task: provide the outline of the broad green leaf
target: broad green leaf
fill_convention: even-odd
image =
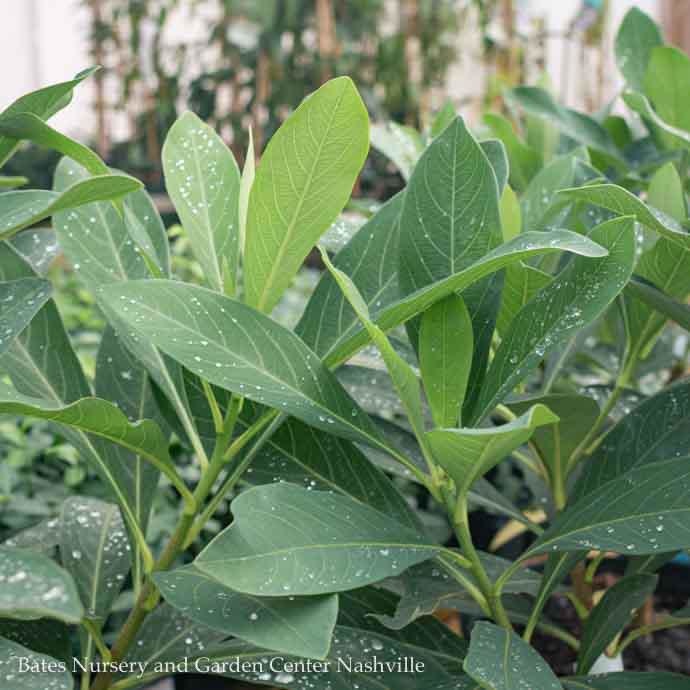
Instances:
[[[498,185],[499,197],[501,196],[507,184],[509,173],[509,163],[505,146],[500,139],[488,139],[480,142],[479,144],[490,163],[494,171]]]
[[[474,482],[529,439],[537,427],[554,424],[560,419],[542,404],[532,406],[529,411],[512,421],[497,427],[449,429],[437,429],[426,433],[435,459],[455,483],[458,496],[463,496]]]
[[[249,141],[241,176],[238,200],[239,246],[239,252],[241,257],[243,255],[246,238],[246,227],[250,193],[254,182],[256,171],[256,165],[253,136],[251,127],[249,130]]]
[[[205,124],[193,112],[186,112],[179,117],[168,132],[162,151],[162,161],[166,186],[209,287],[223,293],[225,285],[235,285],[239,254],[239,205],[240,173],[233,154],[213,128]]]
[[[596,660],[604,651],[608,645],[629,623],[635,610],[640,607],[653,592],[657,583],[657,575],[637,574],[623,578],[607,590],[602,598],[591,611],[585,623],[578,655],[577,673],[585,673],[589,671]]]
[[[97,176],[110,174],[108,168],[98,155],[86,146],[57,131],[48,125],[39,117],[31,113],[25,112],[19,114],[0,117],[0,136],[17,140],[28,140],[37,145],[48,148],[67,156],[85,168],[93,175]]]
[[[435,559],[410,567],[395,583],[395,590],[401,589],[401,595],[393,615],[375,615],[376,619],[390,629],[401,630],[419,618],[433,615],[438,609],[454,609],[456,605],[473,600],[470,594],[456,578],[457,572],[478,591],[478,583],[470,572],[459,571],[457,565],[447,556],[443,555]],[[528,569],[521,569],[517,575],[510,579],[503,591],[504,593],[529,594],[536,594],[540,581],[540,574]],[[490,580],[494,581],[510,566],[511,562],[491,554],[480,552],[479,557]]]
[[[606,255],[607,250],[586,237],[566,230],[554,230],[547,233],[541,232],[523,233],[515,239],[501,245],[467,268],[447,277],[443,278],[404,297],[373,314],[374,321],[382,330],[387,331],[419,315],[437,301],[455,292],[460,293],[470,286],[515,261],[527,259],[534,256],[562,251],[568,251],[582,256],[599,257]],[[324,360],[330,365],[341,363],[367,344],[370,340],[366,331],[360,329],[339,342]]]
[[[505,403],[516,414],[524,414],[532,405],[543,404],[560,419],[552,425],[536,428],[531,438],[531,442],[535,447],[544,463],[552,481],[558,481],[558,477],[565,477],[568,459],[593,426],[600,412],[598,404],[594,399],[587,396],[575,394],[549,394],[541,396],[535,395]]]
[[[60,249],[54,231],[48,228],[38,228],[23,231],[14,236],[9,242],[13,249],[31,268],[36,275],[45,276],[53,261],[58,256]]]
[[[368,417],[347,394],[314,354],[291,332],[252,308],[203,288],[172,281],[134,281],[106,286],[100,293],[110,312],[118,312],[128,327],[196,374],[220,387],[289,413],[309,424],[347,438],[377,445],[381,443],[378,433]]]
[[[660,45],[652,49],[644,79],[644,93],[650,100],[660,118],[671,125],[685,131],[690,131],[690,96],[687,90],[687,85],[690,81],[690,58],[679,48],[669,45]],[[661,138],[673,147],[673,138],[668,138],[662,129]]]
[[[538,365],[545,355],[585,326],[598,318],[621,291],[630,278],[635,258],[634,222],[632,218],[623,217],[602,223],[592,231],[588,238],[608,248],[609,254],[602,258],[577,258],[571,262],[516,315],[509,330],[505,333],[488,372],[473,416],[474,420],[482,419],[521,381]]]
[[[471,318],[463,300],[458,295],[452,295],[435,304],[422,315],[419,342],[419,358],[422,377],[426,394],[436,426],[441,427],[455,427],[458,423],[460,411],[466,390],[472,361],[473,339]]]
[[[510,90],[507,95],[510,101],[514,102],[527,113],[542,118],[559,129],[564,134],[574,140],[599,152],[616,161],[621,161],[620,155],[607,131],[595,120],[589,116],[558,104],[548,92],[541,88],[528,86],[519,86]]]
[[[297,272],[308,252],[345,206],[368,152],[368,117],[366,109],[352,81],[345,76],[329,81],[305,100],[272,137],[261,159],[250,194],[245,243],[244,274],[246,302],[264,312],[271,311]]]
[[[666,294],[672,297],[683,299],[690,293],[690,248],[682,249],[676,244],[662,236],[639,257],[635,270],[637,275],[650,282]],[[650,183],[648,194],[648,200],[651,205],[680,223],[687,218],[683,186],[675,167],[669,162],[655,173]],[[625,304],[629,337],[629,347],[633,351],[639,351],[643,356],[647,353],[666,323],[665,316],[641,301],[634,299],[626,299]]]
[[[45,121],[71,102],[73,89],[85,79],[92,75],[98,68],[90,68],[77,74],[74,79],[64,82],[51,85],[22,96],[0,113],[0,119],[11,117],[20,113],[32,113]],[[16,139],[8,137],[0,137],[0,167],[4,164],[11,155],[19,143]]]
[[[71,634],[70,626],[64,622],[46,618],[31,620],[25,620],[2,618],[0,622],[0,637],[23,646],[32,651],[47,655],[71,665],[73,657],[72,653]]]
[[[21,230],[37,223],[59,212],[97,201],[112,200],[141,189],[142,185],[139,181],[132,177],[120,174],[102,174],[78,180],[64,189],[61,193],[44,190],[27,190],[8,192],[0,195],[0,239],[8,239]]]
[[[662,314],[669,319],[676,322],[680,326],[686,330],[690,330],[690,307],[686,304],[670,297],[647,282],[634,276],[626,287],[626,293]]]
[[[124,217],[126,226],[130,235],[140,249],[154,262],[161,274],[166,277],[170,276],[170,256],[168,238],[162,219],[152,199],[144,188],[127,195],[124,201]]]
[[[196,622],[234,637],[283,653],[322,659],[327,655],[338,612],[338,599],[335,594],[315,597],[259,597],[234,591],[192,565],[155,576],[156,582],[166,600]]]
[[[29,325],[12,343],[8,351],[0,356],[0,369],[8,375],[19,395],[48,402],[54,409],[49,414],[56,414],[55,410],[66,408],[91,395],[91,390],[66,333],[59,314],[53,301],[48,301],[37,314]],[[90,436],[79,428],[67,427],[64,432],[65,437],[74,445],[84,460],[95,469],[121,508],[130,531],[137,536],[137,541],[144,541],[134,508],[135,498],[130,493],[130,470],[121,463],[119,454],[113,451],[114,446],[101,438]],[[35,276],[34,272],[9,244],[0,242],[0,279],[9,280]]]
[[[527,264],[520,262],[515,262],[508,265],[505,270],[505,274],[501,305],[497,322],[497,329],[500,335],[507,333],[513,320],[520,311],[537,293],[548,285],[553,280],[553,276]]]
[[[400,573],[410,566],[434,556],[439,548],[428,544],[423,534],[402,525],[376,510],[343,496],[307,490],[287,484],[274,484],[247,490],[232,502],[233,524],[212,541],[195,560],[196,567],[237,591],[264,596],[308,595],[342,591],[366,585]]]
[[[350,242],[335,256],[333,263],[340,270],[349,275],[372,312],[376,312],[398,299],[399,293],[396,261],[390,259],[397,256],[398,249],[399,217],[402,206],[403,194],[398,194],[385,204],[354,236]],[[356,331],[361,325],[354,311],[344,296],[330,272],[325,270],[296,328],[296,332],[321,358],[329,355],[337,345]]]
[[[594,549],[601,551],[612,551],[628,555],[642,555],[667,552],[687,547],[690,522],[690,462],[687,457],[647,464],[621,475],[581,498],[556,517],[550,527],[522,557],[526,558],[551,551],[574,551]]]
[[[454,645],[447,651],[435,649],[415,643],[402,642],[385,635],[366,630],[338,625],[335,629],[332,646],[327,658],[328,666],[317,673],[308,674],[309,682],[315,690],[327,690],[331,688],[357,688],[361,690],[419,690],[421,677],[428,688],[452,687],[456,690],[474,690],[475,686],[462,672],[461,660]],[[271,657],[270,650],[231,640],[206,655],[211,663],[238,660],[258,663],[249,672],[241,673],[228,672],[221,674],[252,683],[296,690],[304,687],[304,673],[289,672],[285,666],[278,664],[273,671],[265,661]],[[423,664],[423,672],[416,671],[409,660]],[[383,665],[374,673],[368,672],[377,662]],[[285,657],[285,662],[299,661],[293,657]]]
[[[577,188],[561,190],[560,194],[568,198],[589,203],[609,210],[619,215],[633,215],[637,222],[679,245],[682,249],[688,249],[690,245],[690,234],[676,220],[659,210],[647,205],[632,193],[623,188],[613,184],[598,184]]]
[[[435,138],[440,135],[447,126],[450,125],[457,115],[456,109],[451,100],[446,100],[444,104],[434,116],[429,129],[429,134],[431,138]]]
[[[617,64],[628,85],[635,90],[642,91],[644,87],[644,81],[651,53],[656,46],[664,44],[658,25],[650,17],[637,7],[631,7],[626,14],[617,32],[615,42],[615,52]]]
[[[370,130],[371,146],[392,161],[406,182],[410,179],[412,172],[424,149],[424,144],[418,132],[413,128],[391,121],[372,124]]]
[[[561,690],[562,686],[547,664],[535,650],[514,633],[487,622],[480,621],[474,625],[470,639],[470,647],[463,666],[466,673],[479,683],[481,687],[490,690],[521,690],[525,688],[532,690]]]
[[[682,675],[664,672],[625,672],[620,672],[589,676],[570,677],[562,679],[563,686],[567,690],[687,690],[688,681],[686,675]]]
[[[136,636],[125,659],[128,662],[145,664],[147,669],[152,669],[156,664],[175,663],[179,664],[196,656],[203,655],[207,649],[213,648],[228,635],[198,623],[169,604],[164,603],[147,616]],[[161,580],[172,576],[171,572],[160,574]],[[172,572],[181,573],[182,569]]]
[[[37,313],[51,296],[52,286],[48,281],[37,278],[21,278],[21,279],[5,282],[0,282],[0,303],[2,307],[0,314],[0,354],[6,351],[15,337],[23,331]]]
[[[1,546],[0,551],[0,616],[21,619],[52,618],[69,623],[79,623],[84,613],[74,582],[68,573],[47,556],[26,550]]]
[[[258,453],[243,479],[255,485],[266,484],[277,481],[287,482],[317,490],[333,492],[370,506],[412,528],[418,527],[417,518],[405,499],[385,474],[369,461],[360,449],[355,445],[290,418],[275,432]]]
[[[2,670],[0,674],[0,690],[73,690],[74,686],[73,678],[65,663],[46,655],[35,652],[21,645],[4,638],[0,637],[0,663]],[[54,672],[40,672],[44,666],[48,668],[55,668]],[[34,670],[25,671],[27,665]]]
[[[130,422],[117,405],[96,397],[83,398],[67,405],[51,399],[36,398],[21,394],[6,384],[0,382],[0,412],[48,420],[108,440],[140,455],[171,477],[176,476],[176,471],[168,453],[168,444],[157,424],[151,420],[145,420]]]
[[[537,152],[522,142],[514,130],[511,122],[501,115],[494,113],[486,113],[483,117],[484,121],[491,130],[493,134],[501,140],[505,147],[509,161],[510,174],[509,178],[511,187],[520,192],[524,191],[530,181],[539,170],[541,166],[541,158]]]
[[[520,205],[518,198],[514,191],[508,185],[503,191],[500,201],[499,210],[501,219],[503,238],[506,242],[517,236],[522,230],[522,221]]]
[[[123,521],[117,506],[91,498],[79,496],[68,499],[63,505],[60,518],[61,526],[60,555],[63,566],[73,576],[87,617],[98,621],[99,625],[104,621],[123,586],[131,564],[131,551]]]
[[[610,430],[585,464],[576,486],[575,495],[581,497],[620,477],[631,470],[684,455],[690,442],[690,383],[686,380],[668,387],[643,402],[627,414]]]
[[[643,94],[634,91],[630,91],[623,94],[623,100],[634,112],[647,119],[666,135],[667,141],[675,148],[690,147],[690,131],[676,127],[659,117],[649,101]]]
[[[20,531],[2,543],[3,546],[34,551],[52,557],[56,557],[60,539],[60,519],[51,517]]]
[[[462,119],[458,117],[423,153],[406,189],[400,223],[400,258],[399,277],[401,294],[406,296],[468,268],[484,258],[501,244],[502,236],[499,208],[499,191],[495,173],[482,149],[467,129]],[[475,347],[466,405],[474,399],[478,384],[485,369],[496,316],[500,302],[500,276],[496,275],[468,286],[462,297],[472,318]],[[411,339],[416,346],[418,324],[408,324]]]

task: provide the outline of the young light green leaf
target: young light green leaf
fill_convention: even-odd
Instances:
[[[658,25],[650,17],[637,7],[631,7],[627,12],[618,30],[615,40],[615,52],[617,64],[628,85],[635,90],[642,91],[644,87],[644,81],[651,53],[656,46],[664,44]]]
[[[389,330],[419,315],[439,300],[455,292],[459,293],[514,261],[525,260],[534,256],[565,251],[588,257],[599,257],[607,255],[607,250],[586,237],[566,230],[555,230],[548,232],[534,232],[524,233],[509,242],[503,244],[467,268],[420,289],[384,308],[373,316],[376,323],[383,331]],[[360,329],[339,342],[324,360],[331,366],[341,363],[346,360],[370,341],[368,334]]]
[[[239,208],[240,174],[233,154],[214,130],[203,122],[193,112],[186,112],[179,117],[168,132],[162,151],[162,161],[166,187],[209,286],[222,293],[226,284],[235,285],[239,255]],[[229,274],[224,276],[224,266],[228,266]]]
[[[20,113],[32,113],[45,121],[67,105],[71,101],[73,89],[85,79],[92,75],[98,68],[94,67],[78,73],[74,79],[64,82],[51,85],[22,96],[0,113],[0,119],[11,117]],[[15,138],[7,137],[0,137],[0,167],[4,164],[11,155],[19,143]]]
[[[371,312],[376,313],[399,298],[397,264],[390,259],[398,253],[399,218],[404,195],[400,193],[384,204],[376,214],[367,221],[333,260],[334,265],[349,276],[359,291]],[[321,357],[328,356],[338,344],[354,333],[361,324],[356,314],[343,294],[330,272],[325,270],[296,328],[296,333]]]
[[[690,147],[690,131],[675,127],[661,118],[658,115],[647,98],[643,94],[633,91],[628,91],[623,94],[623,100],[634,112],[647,119],[666,135],[668,142],[672,144],[673,148],[685,148]]]
[[[0,312],[0,355],[8,349],[13,339],[22,332],[51,296],[52,288],[48,281],[37,278],[22,278],[14,281],[0,282],[0,302],[3,306]]]
[[[305,100],[272,137],[263,155],[250,193],[245,245],[244,272],[246,302],[264,312],[271,311],[297,272],[308,252],[345,206],[368,152],[368,117],[366,109],[352,81],[345,76],[329,81]]]
[[[407,186],[400,223],[400,260],[399,277],[401,294],[406,296],[468,268],[482,259],[501,244],[502,237],[499,207],[499,191],[495,173],[482,149],[467,129],[462,119],[458,117],[424,152]],[[479,381],[485,369],[496,316],[500,302],[500,276],[496,275],[468,286],[462,295],[472,319],[475,346],[468,388],[467,403],[474,399]],[[407,324],[412,341],[416,346],[418,323]]]
[[[422,377],[426,394],[436,426],[441,427],[453,427],[458,424],[459,416],[467,385],[472,361],[473,339],[471,318],[463,300],[458,295],[451,295],[435,304],[422,315],[419,344],[419,358]]]
[[[634,469],[684,455],[690,443],[690,382],[682,381],[661,391],[643,402],[626,415],[610,430],[585,464],[575,490],[575,496],[579,498]]]
[[[506,186],[502,193],[499,206],[502,228],[503,238],[505,242],[509,241],[518,235],[522,230],[522,222],[521,211],[519,201],[517,196],[510,186]]]
[[[373,423],[340,386],[335,378],[297,336],[252,308],[206,289],[173,281],[159,280],[112,284],[104,288],[100,295],[111,312],[118,311],[128,327],[196,374],[218,386],[289,413],[309,424],[350,439],[380,445],[381,441]]]
[[[628,555],[642,555],[678,550],[687,546],[687,533],[690,526],[690,463],[686,457],[647,464],[621,475],[582,497],[557,516],[550,527],[522,557],[526,558],[551,551],[575,551],[594,549],[601,551],[612,551]]]
[[[131,563],[131,550],[127,537],[124,524],[118,507],[92,498],[79,496],[68,499],[62,506],[60,519],[61,527],[60,553],[63,566],[72,576],[77,586],[85,612],[86,617],[97,620],[99,625],[104,621],[124,585]]]
[[[683,249],[688,249],[690,245],[690,234],[677,222],[672,218],[659,210],[647,205],[632,193],[623,188],[613,184],[597,184],[582,187],[562,190],[560,194],[566,197],[577,201],[581,201],[605,208],[619,215],[633,215],[638,222],[662,236],[676,243]]]
[[[255,170],[256,164],[254,146],[253,133],[250,126],[248,135],[249,139],[244,164],[242,171],[240,183],[238,203],[239,207],[238,211],[239,229],[239,255],[243,256],[246,238],[246,228],[250,194],[254,181],[256,172]]]
[[[0,662],[2,669],[0,676],[0,690],[64,690],[74,690],[74,680],[64,661],[61,662],[49,656],[34,651],[0,636]],[[25,669],[27,664],[34,668],[51,667],[56,669],[65,668],[65,670],[57,670],[49,674],[38,672],[31,672],[27,673]]]
[[[536,428],[557,423],[560,419],[544,405],[537,404],[524,414],[513,421],[497,427],[450,429],[436,429],[426,434],[435,459],[454,481],[458,495],[463,497],[474,482],[529,439]]]
[[[0,551],[0,580],[2,584],[0,591],[0,616],[22,619],[52,618],[69,623],[77,623],[82,619],[84,612],[74,582],[68,573],[45,555],[26,550],[1,546]]]
[[[61,193],[44,190],[26,190],[10,192],[0,195],[0,239],[8,239],[21,230],[37,223],[59,212],[97,201],[113,200],[141,189],[142,183],[130,176],[121,174],[103,174],[76,181]]]
[[[364,586],[401,573],[408,567],[434,556],[439,547],[427,544],[424,534],[401,525],[382,513],[346,497],[308,490],[287,484],[274,484],[249,489],[232,502],[233,524],[212,541],[195,560],[195,566],[227,586],[239,591],[260,596],[311,595],[342,591]]]
[[[383,123],[371,124],[370,133],[371,146],[391,160],[406,182],[410,179],[412,172],[424,149],[424,144],[418,132],[413,128],[390,121]]]
[[[192,565],[168,572],[156,574],[155,580],[163,595],[170,604],[198,623],[223,633],[279,652],[312,658],[324,659],[328,653],[338,612],[338,596],[332,595],[299,598],[291,597],[260,597],[234,591]]]
[[[490,367],[472,418],[474,421],[482,419],[530,372],[534,369],[548,352],[601,315],[629,280],[635,259],[634,220],[628,216],[605,222],[594,229],[588,237],[610,249],[606,257],[595,259],[577,258],[569,264],[517,314],[503,338]]]
[[[507,184],[509,173],[509,163],[506,149],[503,143],[500,139],[487,139],[479,142],[479,144],[490,163],[494,171],[498,185],[499,197],[501,196]]]
[[[465,672],[487,690],[521,690],[526,687],[532,690],[562,690],[560,683],[551,669],[535,650],[514,633],[487,622],[481,621],[474,625],[470,639],[470,647],[463,665]]]
[[[604,651],[608,645],[628,624],[634,611],[641,606],[654,591],[658,580],[657,576],[648,574],[638,574],[625,577],[608,589],[590,613],[585,623],[578,655],[577,666],[577,673],[585,673],[589,671],[596,660]]]

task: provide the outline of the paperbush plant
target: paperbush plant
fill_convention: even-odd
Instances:
[[[687,688],[688,680],[669,673],[587,675],[647,631],[690,623],[688,608],[641,626],[634,613],[655,590],[658,568],[690,544],[689,384],[681,378],[685,357],[668,339],[689,322],[684,300],[690,292],[690,241],[685,194],[690,133],[690,60],[663,40],[650,18],[632,9],[617,36],[616,53],[627,87],[621,99],[641,121],[610,114],[598,119],[562,107],[544,90],[523,86],[507,94],[515,118],[486,114],[490,137],[480,142],[448,107],[422,135],[392,124],[377,141],[401,169],[408,184],[356,229],[340,217],[369,151],[369,117],[352,80],[330,80],[301,104],[270,140],[257,166],[251,148],[242,172],[217,134],[189,112],[172,126],[162,151],[166,186],[205,280],[201,286],[171,276],[166,232],[151,199],[134,179],[109,171],[93,153],[45,124],[83,77],[26,96],[0,115],[0,151],[5,159],[22,139],[62,151],[53,191],[7,191],[0,196],[1,412],[54,423],[108,489],[110,502],[74,495],[56,517],[14,536],[0,547],[0,688],[71,689],[77,672],[83,689],[135,688],[183,667],[285,688],[665,688]],[[41,273],[55,238],[50,230],[18,232],[49,215],[61,250],[106,320],[93,381],[84,373]],[[476,548],[468,516],[478,506],[533,535],[513,562]],[[310,251],[320,240],[326,268],[294,331],[270,317]],[[179,495],[179,515],[165,546],[154,553],[146,537],[157,487]],[[537,629],[571,646],[578,658],[571,677],[559,679],[529,643]],[[533,505],[516,506],[485,478],[500,463],[515,463],[525,475]],[[553,593],[566,591],[583,623],[579,640],[542,615]],[[607,553],[625,557],[625,576],[604,592],[593,590],[593,576]],[[440,607],[462,613],[463,638],[432,615]],[[188,451],[198,472],[184,471],[169,452],[172,439]],[[225,501],[233,495],[231,524],[209,540]]]

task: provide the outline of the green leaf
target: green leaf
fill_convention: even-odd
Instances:
[[[537,404],[517,419],[497,427],[450,429],[436,429],[426,434],[435,459],[455,483],[458,496],[464,496],[474,482],[529,439],[537,427],[554,424],[560,419],[543,405]]]
[[[687,206],[683,189],[683,183],[673,162],[667,162],[655,172],[650,181],[647,195],[650,204],[681,223],[687,219]]]
[[[405,181],[409,181],[411,175],[424,149],[424,145],[418,132],[411,127],[399,124],[393,121],[372,124],[370,130],[371,146],[391,160],[402,176]],[[436,136],[441,135],[439,131]]]
[[[162,151],[162,161],[166,187],[207,282],[212,289],[223,292],[227,281],[234,286],[239,258],[239,205],[240,173],[233,155],[218,134],[191,112],[186,112],[179,117],[169,130]],[[228,267],[230,275],[224,276],[224,266]]]
[[[366,109],[352,81],[345,76],[329,81],[305,100],[272,137],[261,159],[250,194],[245,249],[245,290],[247,303],[265,312],[271,311],[297,272],[308,252],[345,206],[368,152],[368,117]]]
[[[406,296],[470,267],[500,245],[502,238],[497,180],[492,167],[482,149],[467,129],[462,119],[458,117],[424,152],[406,189],[400,223],[400,258],[399,277],[401,294]],[[468,403],[474,399],[477,387],[485,369],[496,316],[500,302],[500,276],[493,276],[467,287],[462,297],[472,318],[475,347],[468,389]],[[414,344],[417,340],[417,324],[407,326]]]
[[[287,482],[317,490],[333,492],[370,506],[412,528],[418,527],[418,520],[406,500],[384,473],[371,463],[360,449],[354,444],[308,426],[290,417],[271,437],[258,453],[243,479],[254,485],[275,482]]]
[[[503,143],[500,139],[487,139],[480,142],[479,144],[490,163],[494,171],[498,185],[499,197],[501,196],[506,186],[509,174],[509,163],[506,149]]]
[[[601,551],[611,551],[628,555],[645,555],[687,548],[690,523],[690,463],[687,458],[655,462],[641,466],[614,479],[576,501],[557,517],[549,528],[522,557],[527,558],[550,551],[573,551],[595,549]]]
[[[0,551],[0,580],[2,584],[0,591],[0,615],[4,617],[23,619],[52,618],[68,623],[79,623],[84,613],[74,582],[68,573],[47,556],[26,550],[1,546]]]
[[[446,556],[442,556],[411,567],[395,582],[395,590],[401,589],[401,596],[392,616],[378,615],[374,617],[387,627],[394,630],[400,630],[421,617],[430,616],[440,609],[452,609],[468,601],[473,601],[471,594],[456,578],[457,572],[478,591],[479,586],[473,575],[469,572],[458,571],[458,565]],[[521,569],[505,586],[503,593],[536,594],[540,581],[540,574],[528,569]],[[480,552],[479,558],[490,580],[494,581],[510,566],[511,562],[491,554]]]
[[[336,595],[300,598],[290,597],[269,598],[253,596],[234,591],[192,565],[169,572],[156,574],[155,580],[166,600],[173,606],[198,623],[232,636],[283,653],[322,659],[327,655],[338,612],[338,599]]]
[[[0,120],[21,113],[32,113],[45,121],[71,102],[73,89],[85,79],[92,75],[99,68],[95,67],[83,71],[76,75],[74,79],[64,82],[51,85],[22,96],[0,113]],[[16,148],[19,143],[16,139],[8,137],[0,137],[0,167],[4,164]]]
[[[14,236],[9,242],[13,249],[31,268],[36,275],[45,276],[52,263],[59,253],[59,247],[54,231],[47,228],[38,228],[23,231]]]
[[[170,276],[170,261],[168,237],[161,217],[152,199],[144,188],[127,195],[124,201],[124,217],[126,226],[130,235],[140,249],[145,252],[148,258],[154,261],[155,265],[163,276]]]
[[[275,484],[247,490],[232,502],[233,524],[212,541],[196,559],[196,567],[237,591],[264,596],[308,595],[342,591],[366,585],[400,573],[410,566],[434,556],[439,548],[428,544],[424,535],[398,523],[382,513],[345,497],[323,492],[310,491],[287,484]]]
[[[73,677],[68,670],[58,670],[65,667],[64,662],[60,662],[53,658],[33,651],[21,645],[4,638],[0,637],[0,663],[2,670],[0,677],[0,690],[52,690],[73,690],[74,686]],[[44,667],[57,669],[46,677],[46,673],[40,671]],[[28,665],[32,671],[22,670]]]
[[[205,653],[207,649],[214,648],[228,635],[198,623],[165,602],[147,616],[137,634],[124,661],[145,664],[147,669],[152,670],[156,664],[179,663]],[[172,573],[164,573],[159,576],[161,580],[171,577]],[[182,569],[172,572],[181,573]]]
[[[577,258],[571,262],[515,316],[496,353],[486,377],[473,417],[475,421],[483,418],[520,382],[529,374],[550,351],[600,316],[628,282],[635,259],[634,222],[632,218],[624,217],[606,222],[596,227],[589,235],[590,239],[608,248],[610,253],[604,258]]]
[[[100,294],[111,311],[117,311],[129,327],[194,373],[218,386],[289,413],[309,424],[353,440],[381,445],[378,433],[368,417],[345,392],[335,378],[294,334],[254,309],[206,289],[171,281],[133,281],[106,286]]]
[[[247,218],[249,203],[250,192],[254,182],[256,171],[255,169],[256,165],[253,136],[251,127],[249,130],[249,141],[247,149],[243,168],[241,176],[238,201],[239,243],[239,252],[242,257],[245,248]]]
[[[373,314],[373,319],[382,330],[387,331],[404,323],[423,312],[437,301],[455,292],[460,293],[470,286],[515,261],[524,260],[534,256],[562,251],[568,251],[582,256],[599,257],[606,255],[607,250],[584,236],[565,230],[554,230],[547,233],[541,232],[524,233],[509,242],[502,244],[469,267],[420,289],[404,297]],[[325,360],[331,366],[346,360],[370,341],[368,334],[362,329],[353,333],[334,346]]]
[[[52,287],[48,281],[37,278],[21,278],[21,279],[5,282],[0,282],[0,302],[3,306],[0,315],[0,355],[7,350],[14,338],[23,331],[36,314],[51,297]]]
[[[505,147],[509,161],[510,178],[509,178],[511,187],[520,192],[524,191],[530,181],[541,168],[541,158],[537,151],[523,143],[515,132],[512,123],[506,118],[501,115],[493,113],[486,113],[483,117],[484,122],[488,125],[494,135],[500,139]]]
[[[679,325],[686,330],[690,330],[690,307],[685,303],[676,300],[670,297],[647,282],[633,276],[633,277],[626,287],[626,293],[632,296]]]
[[[62,564],[74,579],[87,617],[103,622],[110,611],[123,586],[131,565],[131,551],[123,521],[117,506],[91,498],[81,497],[70,497],[63,505],[60,518],[61,526],[60,552]]]
[[[349,276],[356,286],[372,313],[396,301],[399,296],[396,262],[390,259],[398,254],[399,217],[402,206],[403,194],[398,194],[382,206],[372,218],[367,221],[333,260],[334,265]],[[361,325],[356,314],[343,294],[330,272],[325,270],[296,328],[296,334],[321,357],[329,355],[337,345],[354,333]]]
[[[77,181],[60,193],[43,190],[27,190],[8,192],[0,195],[0,239],[8,239],[21,230],[37,223],[59,212],[96,201],[113,200],[140,189],[143,185],[134,178],[126,175],[102,174]]]
[[[93,175],[97,176],[109,174],[109,170],[103,161],[91,149],[59,132],[48,125],[38,116],[27,112],[14,115],[0,117],[0,136],[18,140],[28,140],[37,145],[51,149],[69,157],[84,167]]]
[[[690,58],[680,49],[670,45],[661,45],[652,49],[644,80],[644,92],[653,104],[658,115],[662,120],[673,126],[685,131],[690,131],[690,97],[687,91],[687,85],[690,81]],[[668,139],[662,131],[662,137],[672,148],[674,139]]]
[[[619,215],[632,215],[639,223],[686,249],[690,248],[690,235],[681,225],[668,215],[659,210],[647,205],[632,193],[623,188],[613,184],[597,184],[577,188],[561,190],[560,194],[566,197],[577,201],[581,201],[605,208]]]
[[[0,621],[0,638],[14,642],[35,652],[47,655],[71,665],[73,659],[69,625],[60,621],[45,618],[33,620],[22,620],[3,618]]]
[[[654,591],[658,579],[656,575],[638,574],[623,578],[607,590],[602,598],[591,611],[585,623],[578,655],[577,673],[586,673],[610,643],[628,624],[634,611],[639,608]]]
[[[657,46],[664,43],[658,26],[650,17],[637,7],[631,7],[626,14],[618,30],[615,40],[615,54],[618,67],[630,87],[639,91],[643,89],[646,72],[652,50]]]
[[[579,498],[598,489],[607,483],[618,478],[631,470],[684,455],[690,442],[690,382],[682,381],[662,390],[639,405],[627,414],[610,430],[585,464],[575,490],[575,496]]]
[[[535,650],[514,633],[487,622],[480,621],[474,625],[470,640],[470,648],[464,662],[464,670],[485,689],[492,690],[519,690],[526,688],[533,690],[561,690],[562,686],[547,664]]]
[[[517,236],[522,230],[522,221],[520,205],[518,198],[514,191],[508,186],[506,186],[500,200],[499,208],[502,226],[503,237],[506,242]]]
[[[574,677],[561,679],[565,690],[687,690],[687,676],[664,672],[619,672],[599,675]]]
[[[460,410],[467,386],[472,361],[473,339],[471,318],[463,300],[458,295],[452,295],[435,304],[422,315],[419,344],[419,361],[426,394],[436,426],[443,427],[455,427],[458,423]]]
[[[548,92],[541,88],[528,86],[519,86],[510,90],[507,95],[508,99],[516,104],[529,114],[542,118],[559,129],[564,134],[572,139],[599,152],[616,161],[621,162],[621,157],[608,132],[595,120],[589,116],[571,109],[559,105]]]
[[[1,543],[4,546],[29,550],[44,554],[49,557],[54,558],[57,554],[60,538],[60,522],[58,518],[51,517],[20,531],[10,538]]]
[[[505,274],[501,305],[497,322],[497,329],[500,334],[507,333],[513,320],[523,307],[532,300],[535,295],[552,281],[553,276],[527,264],[520,262],[515,262],[508,265],[505,270]]]
[[[634,91],[630,91],[623,94],[623,100],[634,112],[647,119],[666,135],[666,139],[673,148],[686,148],[690,146],[690,132],[672,125],[659,117],[649,101],[643,94]]]

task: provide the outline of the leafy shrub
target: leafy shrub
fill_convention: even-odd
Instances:
[[[62,152],[53,191],[9,191],[0,196],[2,339],[1,412],[56,424],[109,490],[110,502],[78,495],[65,499],[58,516],[20,532],[2,546],[0,568],[0,687],[72,688],[71,670],[82,668],[82,688],[140,687],[186,660],[192,668],[280,687],[417,688],[682,688],[688,681],[667,673],[586,676],[648,630],[688,623],[687,608],[645,628],[632,615],[655,589],[658,568],[690,544],[690,465],[686,456],[690,387],[682,379],[684,352],[651,366],[674,321],[687,328],[690,280],[685,190],[690,132],[683,85],[690,85],[690,60],[662,40],[648,17],[633,9],[621,27],[615,48],[628,88],[622,98],[643,124],[610,115],[598,120],[556,104],[545,90],[521,86],[508,95],[530,126],[527,141],[499,114],[486,115],[493,137],[480,142],[448,108],[424,135],[392,125],[380,145],[402,169],[408,185],[354,232],[333,259],[322,249],[325,272],[293,331],[270,317],[315,243],[349,231],[340,217],[368,153],[368,113],[349,78],[333,79],[304,101],[272,138],[255,170],[253,150],[242,173],[215,131],[189,113],[172,126],[162,152],[166,183],[206,285],[172,278],[167,237],[153,204],[134,179],[108,171],[93,153],[45,124],[83,77],[31,94],[0,115],[0,151],[5,159],[22,138]],[[59,245],[107,322],[91,382],[75,354],[40,268],[52,235],[36,233],[32,252],[19,231],[51,215]],[[534,536],[513,563],[476,548],[468,515],[478,506],[508,518]],[[509,457],[523,469],[542,514],[523,513],[486,480],[487,473]],[[179,494],[179,515],[168,542],[154,553],[147,535],[153,499],[161,480]],[[577,650],[577,677],[558,679],[529,643],[537,629]],[[542,615],[548,598],[564,586],[584,623],[579,640]],[[592,578],[606,553],[625,556],[626,575],[604,593],[593,591]],[[464,640],[430,615],[443,606],[477,621]],[[231,524],[208,543],[206,528],[225,499],[234,495]],[[187,448],[199,469],[195,482],[170,457],[171,437]],[[79,626],[77,665],[45,675],[38,669],[72,657],[72,626]]]

